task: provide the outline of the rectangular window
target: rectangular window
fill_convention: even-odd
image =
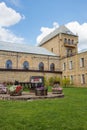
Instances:
[[[66,63],[63,63],[63,70],[66,70]]]
[[[69,69],[73,69],[73,65],[71,60],[69,63]]]
[[[81,58],[80,61],[80,67],[84,67],[84,58]]]
[[[67,43],[67,39],[65,37],[64,39],[64,43],[66,44]]]
[[[85,84],[85,75],[83,73],[81,76],[81,84]]]
[[[51,52],[53,52],[53,48],[51,48]]]
[[[70,79],[70,84],[73,84],[73,76],[71,74]]]

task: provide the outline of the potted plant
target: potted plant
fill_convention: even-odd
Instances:
[[[0,84],[0,94],[6,94],[7,92],[7,88],[4,84]]]
[[[60,87],[60,82],[54,82],[54,84],[52,88],[52,93],[55,94],[62,94],[62,90],[63,91],[62,87]]]

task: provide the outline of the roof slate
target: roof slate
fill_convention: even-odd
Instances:
[[[87,48],[86,48],[84,49],[83,49],[77,52],[80,53],[87,52]]]
[[[21,44],[16,43],[4,42],[0,41],[0,50],[7,51],[19,52],[28,53],[35,54],[46,55],[53,56],[57,56],[57,55],[51,52],[46,49],[41,47],[31,46],[27,44],[25,44],[19,43]]]

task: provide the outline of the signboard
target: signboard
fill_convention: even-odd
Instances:
[[[42,83],[42,79],[40,78],[33,78],[32,80],[31,78],[31,83]]]
[[[30,78],[30,82],[33,83],[39,83],[44,84],[44,77],[42,76],[33,76]]]

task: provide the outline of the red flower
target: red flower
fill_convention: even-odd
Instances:
[[[22,86],[17,86],[16,88],[16,92],[19,92],[22,88]]]

